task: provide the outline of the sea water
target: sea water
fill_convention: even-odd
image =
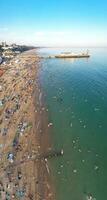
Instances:
[[[93,48],[89,50],[91,57],[88,59],[85,58],[81,59],[50,59],[46,58],[41,61],[40,81],[45,94],[45,99],[48,110],[49,120],[53,125],[50,134],[53,148],[56,150],[64,149],[64,157],[58,157],[50,159],[50,169],[55,188],[55,200],[107,200],[107,48]],[[54,55],[65,51],[81,52],[87,50],[82,48],[80,49],[71,48],[67,49],[53,48],[48,49],[44,48],[38,52],[43,56]]]

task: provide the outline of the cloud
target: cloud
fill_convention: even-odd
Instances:
[[[98,46],[107,45],[107,36],[105,39],[106,32],[101,31],[103,30],[90,29],[92,30],[84,29],[72,29],[74,30],[62,31],[41,31],[35,32],[35,36],[34,40],[38,45],[53,46],[72,46]]]
[[[0,32],[7,32],[9,29],[6,27],[0,27]]]
[[[30,29],[29,30],[25,29],[9,29],[5,27],[0,27],[0,40],[2,41],[6,41],[10,43],[26,44],[30,45],[41,46],[106,46],[107,44],[107,39],[106,34],[107,36],[107,30],[85,29],[81,28],[81,29],[65,30],[67,31],[59,30],[60,31],[55,30],[54,32],[54,30],[46,31],[48,30],[38,31]]]

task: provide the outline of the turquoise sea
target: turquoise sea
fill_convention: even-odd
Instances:
[[[50,164],[51,172],[55,188],[56,200],[107,200],[107,48],[91,48],[89,49],[91,56],[89,59],[44,59],[41,61],[40,82],[45,94],[45,102],[48,109],[49,120],[53,123],[52,130],[50,134],[53,148],[58,150],[63,148],[64,152],[64,156],[51,159]],[[44,48],[39,51],[42,56],[46,56],[56,54],[65,51],[81,52],[86,50],[83,48],[70,48],[66,49]]]

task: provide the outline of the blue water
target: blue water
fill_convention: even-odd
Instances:
[[[50,162],[51,172],[55,188],[55,199],[58,200],[106,200],[107,198],[107,127],[107,48],[92,48],[90,51],[91,57],[88,59],[45,59],[41,61],[41,70],[40,74],[41,76],[40,81],[45,93],[46,106],[48,107],[49,120],[53,123],[51,134],[52,144],[54,149],[59,149],[63,148],[64,152],[64,157],[53,158]],[[39,53],[44,56],[56,54],[65,51],[69,51],[69,49],[47,49],[43,48]],[[72,52],[80,52],[85,49],[79,49],[72,48]]]

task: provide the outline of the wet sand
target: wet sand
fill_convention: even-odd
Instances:
[[[3,72],[0,78],[0,197],[2,200],[6,199],[22,199],[26,200],[28,199],[32,200],[47,199],[53,199],[53,196],[49,182],[50,176],[47,169],[48,165],[47,161],[43,159],[35,159],[37,155],[44,151],[48,149],[48,133],[46,137],[48,127],[47,125],[46,112],[45,108],[42,103],[42,95],[40,87],[38,83],[38,79],[39,59],[35,52],[29,51],[30,52],[23,53],[8,62],[4,66],[3,63],[0,67]]]

